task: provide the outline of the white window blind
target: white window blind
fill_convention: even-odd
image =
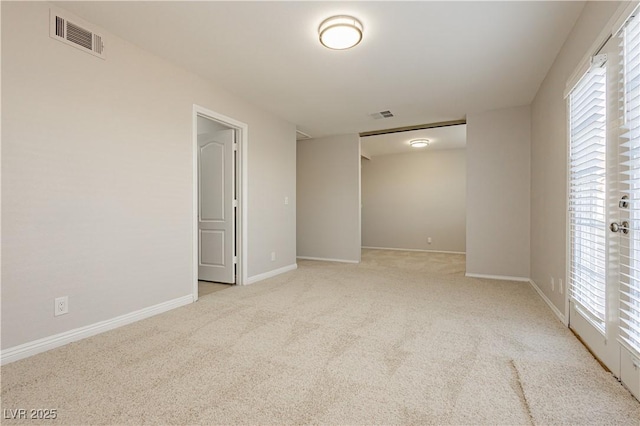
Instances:
[[[628,216],[631,230],[627,237],[623,239],[621,254],[620,293],[620,338],[636,355],[640,355],[640,19],[636,11],[636,16],[631,18],[621,32],[622,42],[622,71],[624,115],[621,120],[622,125],[620,133],[620,159],[623,190],[629,195]]]
[[[606,307],[605,284],[607,273],[605,258],[606,252],[606,81],[606,68],[593,68],[583,77],[570,94],[569,102],[570,134],[570,181],[569,196],[571,257],[569,281],[571,298],[580,312],[602,332],[605,333],[605,311]]]

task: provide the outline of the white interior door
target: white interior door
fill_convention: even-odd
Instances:
[[[235,186],[234,182],[235,172],[234,150],[235,138],[235,129],[226,129],[198,135],[198,280],[226,283],[235,283]]]

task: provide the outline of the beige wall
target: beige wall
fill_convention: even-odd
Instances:
[[[398,154],[377,156],[362,162],[362,246],[367,247],[397,248],[465,252],[466,204],[466,149],[428,151],[429,150]],[[432,243],[428,245],[427,238],[432,237]]]
[[[194,103],[249,124],[248,227],[249,236],[248,277],[295,264],[296,178],[295,126],[249,104],[198,77],[106,32],[107,60],[102,60],[49,38],[49,4],[2,1],[2,349],[109,319],[191,294],[192,290],[192,109]],[[54,297],[69,295],[70,314],[53,318]],[[278,252],[277,262],[270,262],[270,251]],[[289,206],[282,203],[285,196],[290,198]]]
[[[360,224],[360,143],[358,135],[339,136],[299,141],[297,149],[297,244],[298,256],[355,262],[359,262],[361,249]]]
[[[531,186],[531,278],[561,313],[565,314],[565,295],[559,292],[559,287],[556,283],[554,292],[551,288],[551,277],[565,281],[566,269],[566,219],[567,139],[566,101],[563,97],[566,83],[576,68],[620,4],[619,2],[587,2],[584,9],[541,86],[532,104]]]
[[[467,270],[468,274],[487,275],[528,279],[529,275],[530,237],[530,107],[524,106],[467,115],[467,122]]]

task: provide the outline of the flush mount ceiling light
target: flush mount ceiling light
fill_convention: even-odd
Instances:
[[[363,30],[362,23],[357,19],[353,17],[345,15],[341,15],[331,17],[323,21],[318,28],[319,40],[325,47],[336,50],[344,50],[355,46],[362,40]]]
[[[418,148],[427,147],[429,144],[430,143],[428,139],[418,139],[410,141],[410,145],[415,148]]]

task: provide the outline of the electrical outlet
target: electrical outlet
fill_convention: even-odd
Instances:
[[[65,297],[61,297],[55,298],[54,303],[54,316],[58,316],[60,315],[67,314],[69,310],[68,301],[68,296],[63,296]]]
[[[560,277],[559,280],[559,291],[561,295],[563,292],[563,281]]]
[[[550,277],[552,278],[550,279],[552,291],[555,291],[555,281],[554,277]]]
[[[429,237],[427,239],[428,244],[431,244],[432,243],[432,239],[433,238]]]
[[[284,204],[287,205],[289,204],[289,198],[290,197],[286,196],[284,198]]]
[[[275,261],[276,259],[276,252],[274,251],[272,252],[271,253],[271,261]]]

